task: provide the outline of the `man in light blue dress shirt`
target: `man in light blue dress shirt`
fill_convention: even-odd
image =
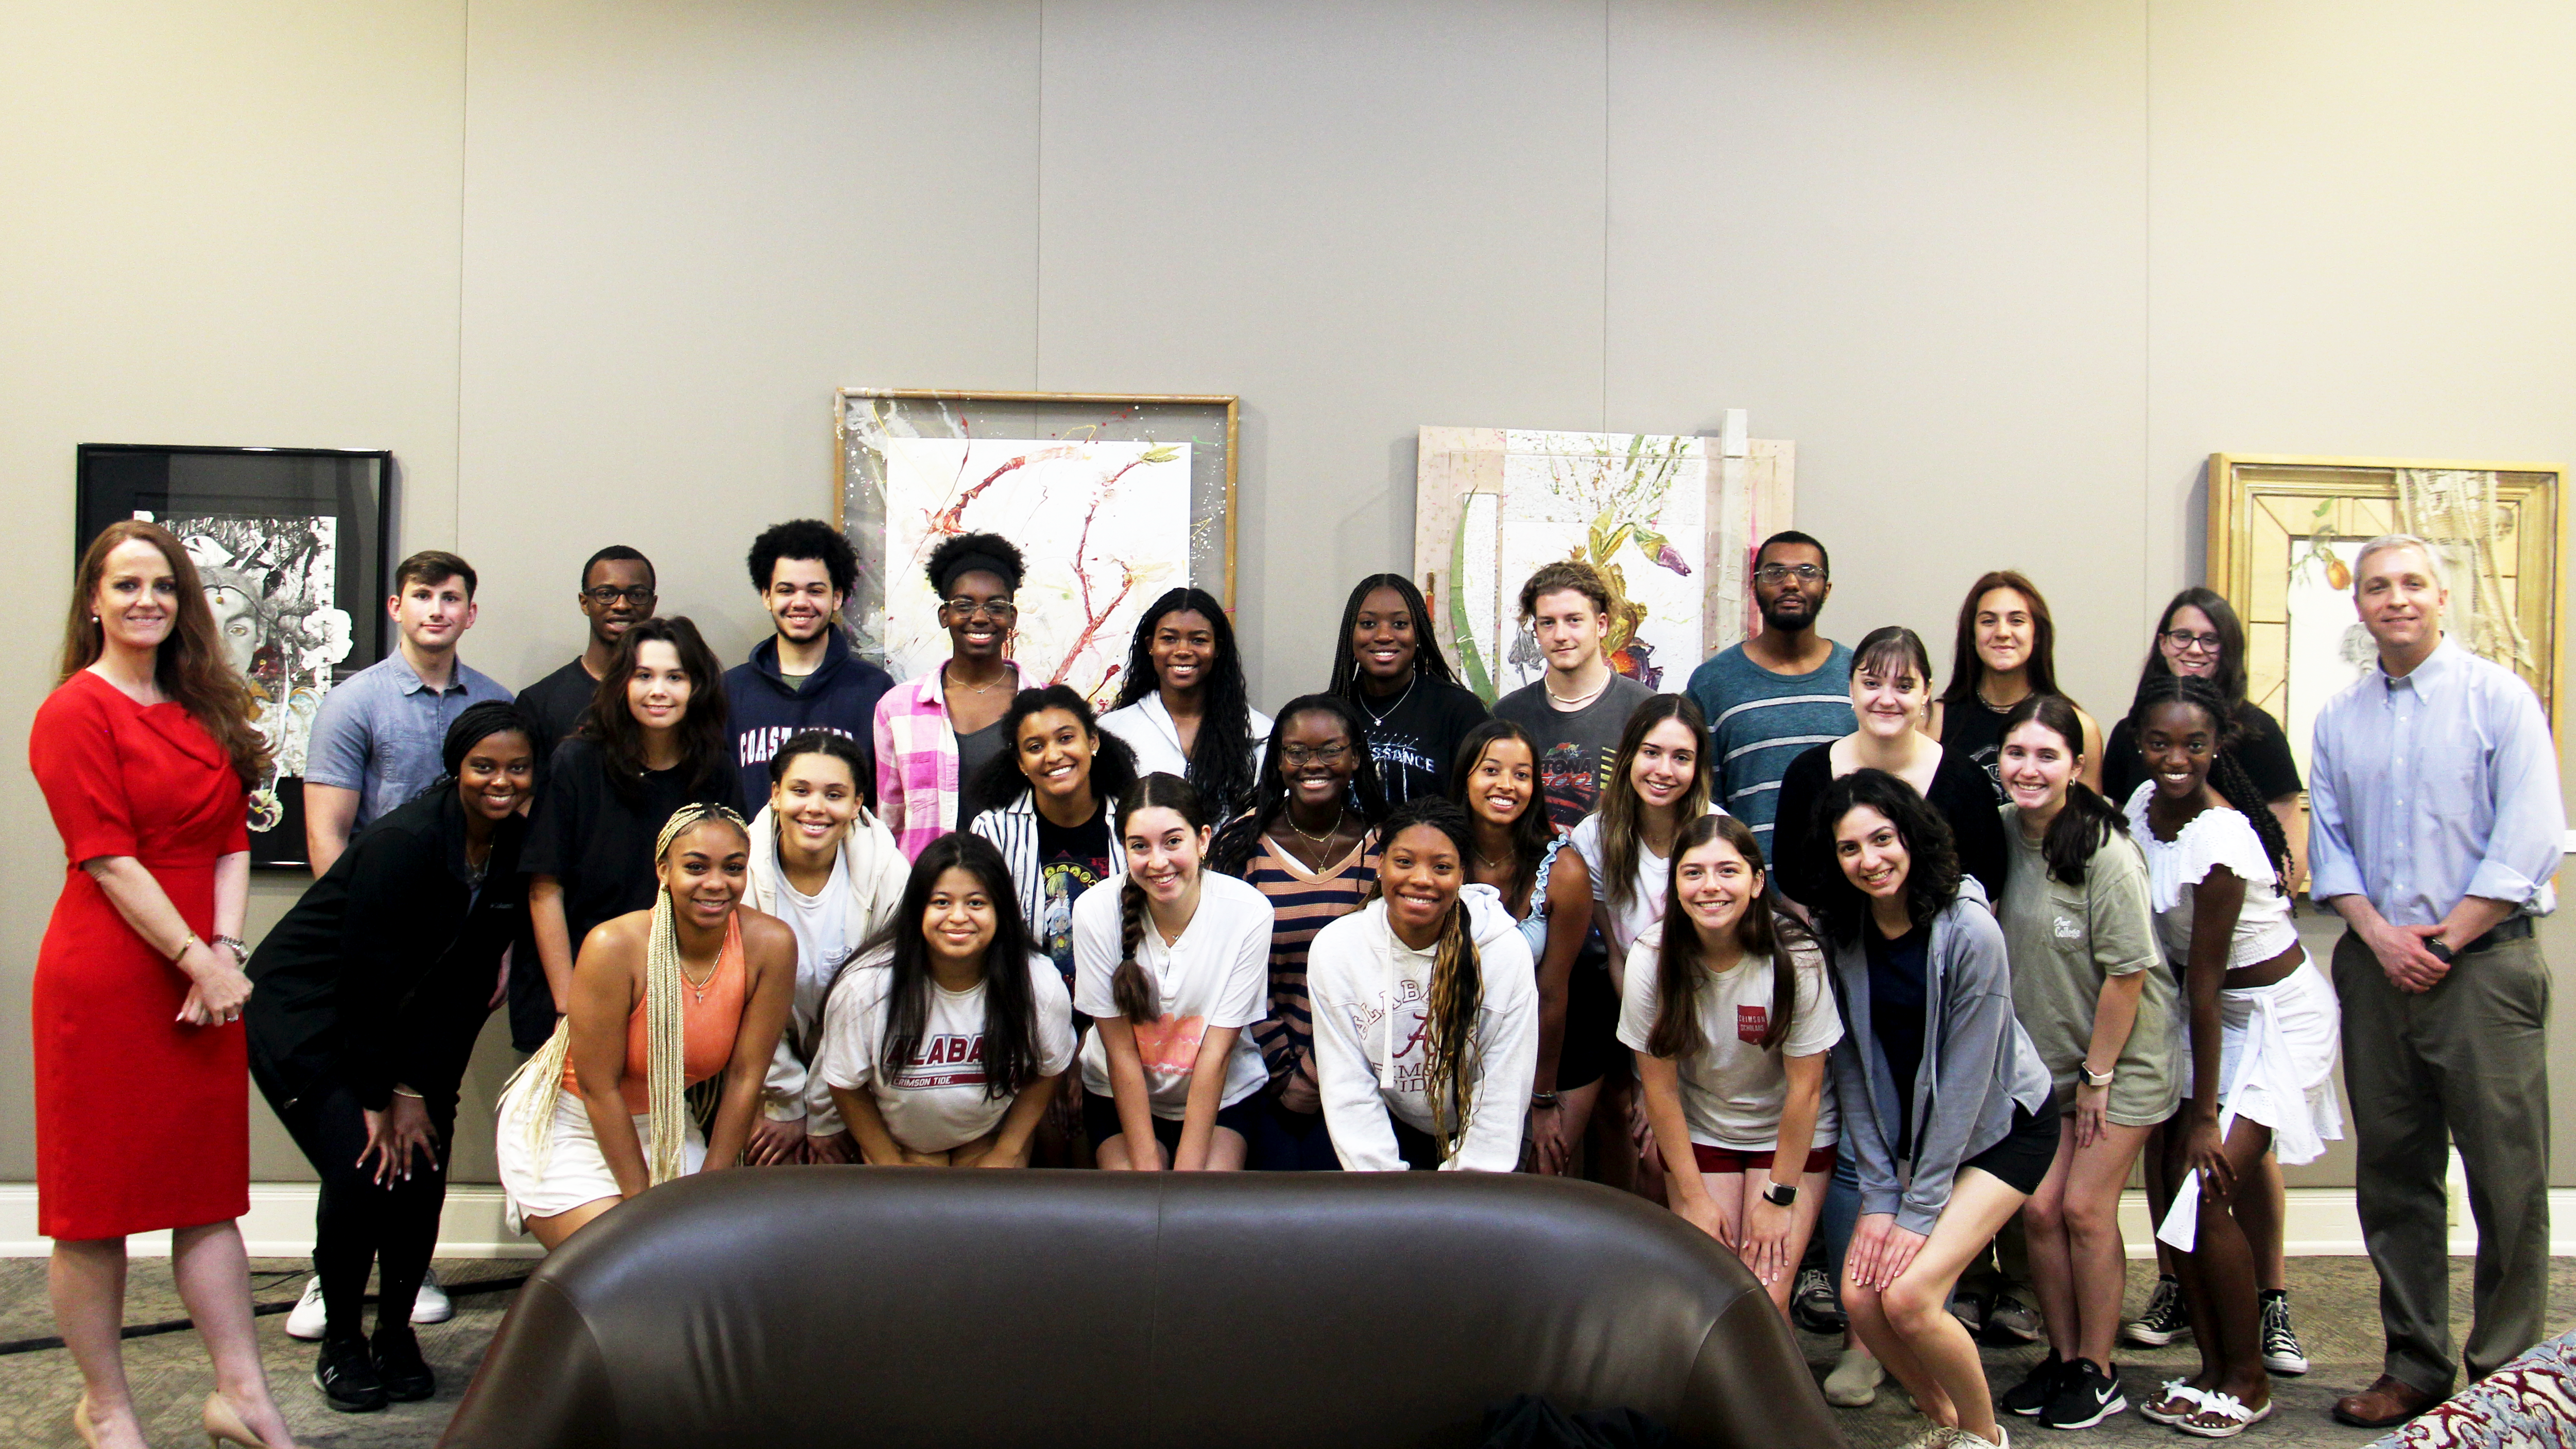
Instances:
[[[2449,1394],[2458,1368],[2448,1324],[2446,1149],[2459,1147],[2479,1236],[2466,1364],[2472,1378],[2491,1372],[2541,1339],[2548,1277],[2546,1021],[2550,986],[2532,920],[2554,908],[2550,885],[2566,836],[2555,745],[2535,694],[2514,674],[2446,638],[2440,626],[2448,595],[2433,548],[2411,535],[2388,535],[2365,544],[2354,566],[2356,610],[2378,647],[2377,667],[2326,705],[2316,720],[2312,757],[2311,894],[2348,923],[2332,959],[2343,1010],[2343,1057],[2359,1147],[2357,1203],[2367,1249],[2380,1279],[2386,1357],[2377,1383],[2336,1403],[2337,1418],[2371,1428],[2401,1422]]]

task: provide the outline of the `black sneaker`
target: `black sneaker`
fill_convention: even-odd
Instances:
[[[370,1355],[366,1339],[354,1335],[326,1337],[318,1353],[313,1379],[332,1409],[350,1414],[384,1410],[390,1402]]]
[[[2008,1292],[1995,1295],[1985,1315],[1981,1339],[1988,1344],[2025,1344],[2037,1341],[2043,1328],[2038,1312],[2014,1294]]]
[[[1794,1321],[1808,1332],[1823,1335],[1839,1335],[1848,1327],[1847,1316],[1837,1301],[1832,1281],[1822,1268],[1810,1265],[1801,1268],[1798,1274],[1791,1307]]]
[[[2054,1429],[2077,1429],[2090,1427],[2108,1416],[2126,1411],[2127,1405],[2118,1379],[2088,1359],[2080,1357],[2066,1367],[2054,1395],[2039,1414],[2041,1425]]]
[[[2058,1397],[2062,1380],[2067,1376],[2069,1367],[2053,1347],[2044,1359],[2016,1386],[1997,1399],[1998,1407],[2023,1416],[2037,1416]]]
[[[2261,1340],[2264,1363],[2269,1372],[2287,1377],[2305,1374],[2310,1366],[2291,1324],[2284,1290],[2266,1290],[2261,1295]]]
[[[2169,1275],[2159,1275],[2143,1314],[2123,1327],[2121,1338],[2130,1343],[2150,1347],[2162,1347],[2191,1331],[2178,1279]]]
[[[370,1345],[373,1363],[386,1397],[393,1402],[416,1402],[431,1398],[435,1392],[435,1376],[421,1355],[415,1335],[407,1323],[379,1327]]]

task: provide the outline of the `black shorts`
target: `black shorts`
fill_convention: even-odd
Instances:
[[[1621,1002],[1600,959],[1589,950],[1578,956],[1569,973],[1568,996],[1555,1085],[1559,1092],[1587,1087],[1603,1079],[1621,1048],[1615,1038]]]
[[[2061,1136],[2059,1117],[2053,1110],[2035,1116],[2016,1102],[2011,1126],[2004,1138],[1961,1165],[1978,1168],[2026,1196],[2040,1186],[2056,1156]]]
[[[1083,1100],[1083,1116],[1085,1131],[1095,1150],[1110,1137],[1120,1135],[1123,1131],[1113,1098],[1085,1090]],[[1216,1126],[1232,1130],[1249,1142],[1254,1134],[1254,1119],[1263,1109],[1264,1094],[1253,1093],[1234,1105],[1219,1108],[1216,1118]],[[1182,1120],[1157,1116],[1153,1120],[1155,1134],[1168,1156],[1176,1153],[1183,1125]]]

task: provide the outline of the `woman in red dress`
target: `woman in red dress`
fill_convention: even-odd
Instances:
[[[213,1359],[217,1388],[203,1409],[205,1431],[220,1441],[284,1449],[293,1441],[268,1391],[255,1342],[245,1251],[235,1220],[247,1209],[247,1065],[240,1011],[250,992],[241,940],[248,882],[245,781],[261,779],[269,753],[253,723],[247,687],[227,668],[194,564],[170,533],[151,523],[116,522],[84,552],[66,631],[61,681],[36,714],[29,759],[66,850],[68,873],[41,947],[32,989],[39,1230],[55,1240],[49,1288],[56,1319],[85,1383],[74,1426],[85,1443],[125,1449],[144,1443],[121,1365],[120,1338],[128,1234],[171,1228],[176,1283]]]

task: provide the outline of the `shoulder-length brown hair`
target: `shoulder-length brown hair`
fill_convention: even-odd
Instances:
[[[56,685],[98,661],[104,651],[104,632],[93,608],[110,552],[131,539],[148,543],[161,553],[171,569],[177,594],[175,624],[156,652],[155,681],[163,694],[184,707],[224,750],[246,790],[266,777],[272,752],[255,724],[257,704],[247,682],[232,670],[218,644],[215,626],[199,573],[182,544],[160,524],[136,520],[120,520],[103,529],[82,554],[70,602]]]
[[[1675,805],[1677,829],[1707,814],[1715,787],[1705,718],[1697,703],[1686,694],[1657,694],[1637,705],[1627,722],[1597,806],[1607,900],[1614,911],[1626,911],[1635,897],[1643,831],[1642,808],[1631,774],[1647,735],[1666,720],[1678,720],[1690,730],[1695,744],[1692,782]]]
[[[688,616],[658,616],[635,623],[621,639],[609,667],[598,682],[577,734],[598,744],[613,787],[629,798],[641,789],[646,760],[643,732],[628,703],[628,685],[636,670],[638,652],[646,642],[671,644],[690,683],[689,699],[676,731],[688,788],[695,789],[721,778],[721,771],[732,769],[721,666]]]
[[[1996,570],[1980,576],[1968,592],[1959,613],[1949,682],[1942,697],[1946,720],[1976,703],[1985,667],[1975,647],[1977,606],[1986,594],[1999,589],[2011,589],[2026,599],[2032,618],[2032,647],[2024,673],[2033,694],[2059,694],[2053,666],[2054,627],[2052,615],[2044,598],[2027,576],[2015,570]]]

